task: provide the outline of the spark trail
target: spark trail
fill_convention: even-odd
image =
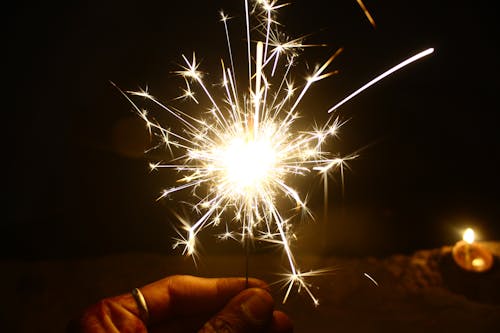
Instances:
[[[282,32],[276,18],[276,11],[284,5],[275,0],[244,0],[246,31],[246,43],[248,80],[245,90],[237,77],[236,63],[227,25],[229,18],[224,12],[220,13],[228,49],[229,66],[221,59],[221,81],[218,88],[205,81],[195,54],[190,56],[182,55],[183,62],[176,74],[183,78],[186,86],[178,98],[192,100],[200,110],[199,114],[191,114],[161,103],[146,90],[122,92],[146,124],[156,143],[151,149],[164,149],[172,155],[170,163],[157,162],[149,164],[152,170],[169,169],[179,174],[178,184],[165,189],[159,199],[171,196],[180,191],[191,190],[191,206],[196,219],[192,221],[179,217],[182,226],[173,248],[181,247],[185,255],[197,255],[197,237],[203,230],[225,223],[225,231],[219,239],[259,240],[280,246],[285,253],[289,269],[284,280],[285,293],[283,303],[287,300],[294,286],[308,294],[316,306],[320,303],[305,278],[326,272],[324,270],[301,273],[291,247],[294,236],[292,226],[297,210],[309,215],[304,194],[294,185],[295,178],[315,173],[322,175],[325,182],[334,170],[343,170],[347,163],[358,155],[339,156],[325,149],[326,143],[335,138],[344,122],[332,115],[321,127],[305,131],[296,124],[304,97],[314,84],[336,73],[327,69],[342,50],[340,49],[313,71],[301,86],[295,87],[292,69],[301,50],[312,45],[303,44],[303,38],[291,39]],[[175,130],[165,127],[133,101],[135,97],[142,97],[161,110],[176,123]],[[333,112],[346,99],[325,112]]]

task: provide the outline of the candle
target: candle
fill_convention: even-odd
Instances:
[[[467,228],[463,235],[463,239],[455,244],[452,251],[453,258],[460,267],[468,271],[477,272],[484,272],[490,269],[493,264],[493,257],[490,251],[479,244],[475,242],[475,234],[472,228]]]

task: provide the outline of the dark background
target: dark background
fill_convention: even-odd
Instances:
[[[7,58],[3,80],[9,90],[4,106],[4,160],[6,185],[3,189],[5,210],[0,226],[3,237],[1,255],[6,258],[40,259],[78,257],[139,250],[172,253],[172,209],[179,209],[174,201],[155,201],[158,194],[172,180],[164,172],[149,174],[148,161],[140,152],[146,143],[142,123],[132,114],[130,105],[111,84],[110,79],[125,90],[148,86],[153,95],[166,102],[178,95],[182,82],[171,73],[181,61],[181,55],[196,51],[211,82],[217,82],[219,59],[226,56],[225,36],[218,12],[221,8],[236,18],[230,21],[233,47],[241,49],[244,45],[243,1],[77,1],[60,3],[16,2],[8,11],[3,45]],[[332,144],[332,150],[348,153],[361,149],[361,157],[351,163],[352,170],[346,173],[345,193],[341,196],[338,176],[331,186],[328,225],[322,220],[321,187],[318,183],[310,204],[318,220],[304,228],[304,249],[346,255],[382,255],[450,244],[460,238],[460,230],[469,225],[476,228],[481,239],[500,239],[500,209],[498,202],[500,140],[498,136],[498,37],[493,9],[486,2],[426,1],[364,1],[379,25],[373,30],[354,0],[299,0],[282,10],[279,17],[285,31],[294,36],[312,33],[309,42],[327,42],[327,47],[305,51],[297,68],[296,83],[306,73],[305,64],[312,66],[325,60],[340,46],[346,49],[330,68],[340,70],[340,74],[316,85],[303,103],[305,118],[312,124],[325,118],[327,109],[370,79],[409,56],[428,47],[437,49],[434,54],[384,80],[338,110],[340,117],[351,120],[342,130],[340,141]]]

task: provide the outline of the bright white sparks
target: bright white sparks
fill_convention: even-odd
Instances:
[[[370,87],[383,79],[406,66],[420,59],[433,53],[434,49],[430,48],[420,52],[413,56],[403,61],[397,65],[384,72],[368,82],[346,97],[328,110],[329,113],[335,110],[347,102],[354,97]]]
[[[256,195],[258,191],[262,190],[263,186],[277,176],[276,173],[275,162],[277,158],[277,154],[269,138],[264,138],[257,140],[246,140],[240,137],[236,137],[221,151],[221,155],[219,161],[223,163],[219,167],[226,172],[226,177],[227,191],[233,191],[235,195],[245,196]]]
[[[369,279],[372,283],[378,287],[379,285],[377,281],[367,273],[362,274]]]
[[[221,61],[221,80],[218,89],[214,84],[205,82],[194,52],[191,57],[182,55],[183,63],[176,73],[184,79],[185,85],[179,98],[193,101],[200,111],[196,116],[163,104],[145,91],[123,93],[146,124],[148,129],[159,141],[153,148],[164,148],[173,155],[170,163],[156,162],[150,164],[152,170],[163,168],[171,169],[179,174],[178,184],[164,190],[160,198],[167,197],[181,190],[191,190],[191,203],[196,220],[192,221],[179,217],[182,227],[173,247],[182,247],[183,254],[197,256],[197,235],[206,228],[224,223],[226,232],[219,236],[220,239],[238,239],[242,242],[249,238],[279,245],[285,253],[289,267],[285,285],[284,303],[294,286],[308,294],[316,305],[320,303],[312,292],[306,277],[316,276],[317,272],[301,273],[291,249],[291,242],[296,238],[292,231],[292,217],[289,212],[308,212],[303,193],[293,185],[295,177],[319,173],[325,182],[332,171],[343,169],[348,161],[354,159],[355,155],[341,157],[324,149],[327,140],[336,137],[343,122],[333,116],[319,129],[303,131],[296,125],[303,99],[313,84],[334,74],[327,69],[341,49],[310,74],[301,86],[295,87],[291,71],[300,50],[310,45],[302,44],[302,38],[290,39],[282,33],[276,20],[276,10],[283,6],[275,0],[244,0],[245,10],[247,61],[241,65],[248,79],[246,86],[237,80],[235,64],[227,24],[230,19],[224,12],[220,13],[227,43],[229,61]],[[163,111],[174,123],[175,130],[164,126],[135,104],[130,96],[141,96]],[[228,226],[238,225],[235,231]]]

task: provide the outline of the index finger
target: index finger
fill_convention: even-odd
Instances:
[[[227,302],[246,288],[267,288],[268,286],[264,281],[252,278],[248,278],[248,286],[245,278],[203,278],[185,275],[174,275],[152,283],[141,288],[140,289],[145,299],[149,312],[151,324],[159,323],[175,316],[190,315],[198,315],[211,313],[215,313],[224,307]]]

